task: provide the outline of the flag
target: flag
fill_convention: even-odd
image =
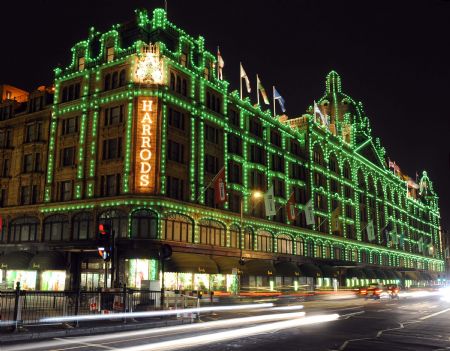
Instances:
[[[276,214],[275,202],[273,186],[264,194],[265,211],[266,215],[267,216],[271,216]]]
[[[217,53],[218,71],[218,79],[223,80],[223,68],[225,64],[223,59],[221,55],[219,47],[217,49]]]
[[[385,241],[386,241],[386,245],[389,246],[390,244],[390,236],[389,234],[392,229],[392,226],[390,222],[388,222],[386,226],[382,229],[383,236]]]
[[[313,199],[311,198],[305,206],[304,211],[305,209],[306,224],[309,225],[313,225],[315,222],[313,210]]]
[[[279,101],[277,102],[281,105],[280,106],[283,113],[286,111],[285,106],[285,101],[281,95],[278,92],[275,88],[274,86],[273,88],[273,99]]]
[[[391,239],[393,243],[394,244],[398,244],[398,241],[399,237],[397,233],[392,233],[391,238]]]
[[[423,243],[424,245],[423,240],[421,237],[418,242],[418,250],[421,254],[423,251]]]
[[[225,171],[225,167],[222,167],[222,168],[218,173],[214,179],[215,200],[215,203],[218,204],[223,203],[227,201],[226,186]]]
[[[327,120],[320,110],[316,102],[314,100],[314,117],[315,121],[317,119],[317,115],[319,115],[322,125],[328,125],[328,121]]]
[[[375,240],[375,236],[374,225],[373,220],[369,220],[371,221],[367,224],[366,230],[367,230],[368,239],[369,241],[373,241]]]
[[[405,247],[404,246],[404,243],[405,235],[403,232],[401,235],[400,233],[399,239],[399,243],[401,248]]]
[[[340,207],[339,205],[332,211],[331,218],[331,228],[332,232],[336,231],[340,231],[340,225],[339,221],[340,211]]]
[[[257,82],[258,100],[258,105],[259,103],[259,93],[261,93],[263,100],[266,105],[269,105],[270,103],[266,92],[265,89],[262,84],[260,80],[258,74],[257,76]]]
[[[296,217],[295,202],[295,196],[294,191],[290,196],[286,204],[286,210],[287,216],[289,221],[294,221]]]
[[[388,163],[389,169],[394,169],[395,167],[395,162],[393,162],[389,159],[391,158],[388,158]]]
[[[250,81],[241,63],[240,66],[240,80],[245,79],[247,92],[250,93],[251,91]]]

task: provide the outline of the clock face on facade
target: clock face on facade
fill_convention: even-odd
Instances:
[[[150,49],[145,49],[138,57],[135,74],[137,81],[141,83],[148,84],[161,84],[163,81],[163,68],[162,61],[158,52]]]

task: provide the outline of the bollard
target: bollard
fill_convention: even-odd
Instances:
[[[13,315],[13,319],[15,323],[13,328],[15,332],[16,330],[17,332],[18,324],[19,309],[20,291],[20,282],[18,282],[16,283],[15,296],[14,311]]]

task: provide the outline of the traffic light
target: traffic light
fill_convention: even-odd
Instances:
[[[109,223],[105,222],[100,222],[98,225],[97,238],[98,246],[98,252],[101,257],[106,260],[106,259],[110,257],[112,245],[111,229],[111,225]]]

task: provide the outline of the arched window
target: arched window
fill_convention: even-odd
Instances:
[[[123,69],[120,71],[119,78],[119,86],[124,86],[126,83],[126,71],[127,70]]]
[[[99,221],[104,221],[111,224],[111,228],[114,232],[116,238],[128,238],[128,215],[124,211],[116,210],[110,210],[102,213],[99,217]]]
[[[344,257],[342,257],[343,248],[340,246],[338,245],[333,247],[333,258],[336,260],[340,260]]]
[[[176,79],[176,91],[177,93],[181,93],[181,80],[180,76],[177,76]]]
[[[219,113],[221,112],[221,100],[218,96],[216,99],[216,106],[215,111]]]
[[[183,242],[193,242],[193,221],[188,217],[180,214],[172,213],[163,218],[162,239],[167,240]]]
[[[343,174],[344,178],[345,178],[350,180],[351,178],[351,170],[349,162],[346,160],[343,167]]]
[[[61,102],[65,102],[68,101],[68,88],[66,87],[64,87],[62,91],[62,93]]]
[[[271,233],[264,231],[258,231],[256,237],[257,250],[259,251],[266,252],[272,252],[273,250],[273,238]]]
[[[173,72],[171,72],[170,75],[170,90],[175,91],[175,76]]]
[[[73,240],[84,240],[93,239],[94,237],[93,217],[91,213],[83,212],[78,214],[73,217]]]
[[[309,239],[306,244],[306,256],[309,257],[314,257],[314,244],[313,240]]]
[[[339,174],[339,170],[337,158],[336,158],[335,154],[331,154],[329,158],[329,167],[330,171],[336,174]]]
[[[70,233],[69,220],[66,215],[54,215],[47,217],[44,221],[44,241],[66,241],[70,240]]]
[[[351,260],[355,262],[358,262],[358,250],[355,248],[353,248],[351,252],[352,252],[351,256]]]
[[[305,247],[304,241],[302,237],[297,237],[296,240],[296,255],[301,255],[302,257],[305,253]]]
[[[373,195],[376,195],[376,191],[374,182],[373,177],[369,175],[368,180],[368,192]]]
[[[111,89],[111,76],[108,72],[108,74],[106,74],[104,81],[104,90],[106,91]]]
[[[365,250],[361,250],[361,262],[364,263],[369,263],[369,255],[367,251]]]
[[[377,183],[377,194],[380,199],[383,199],[384,194],[382,185],[380,180],[378,180]]]
[[[377,252],[373,252],[372,255],[373,264],[379,264],[380,262],[380,257],[378,253]]]
[[[364,190],[366,189],[366,184],[365,180],[364,175],[361,169],[359,170],[358,171],[358,185],[359,189]]]
[[[292,239],[289,235],[283,234],[276,236],[277,242],[277,253],[288,254],[292,254],[293,252],[292,243]]]
[[[233,248],[239,248],[240,246],[240,228],[236,225],[232,225],[229,227],[230,243],[230,247]]]
[[[202,220],[199,222],[200,234],[200,243],[203,244],[218,246],[222,246],[222,247],[226,246],[226,227],[222,223],[212,220]]]
[[[153,211],[142,209],[143,210],[138,210],[132,213],[131,218],[131,238],[148,239],[157,239],[157,216]]]
[[[327,242],[324,246],[323,255],[324,258],[330,259],[331,257],[331,245],[328,243]]]
[[[187,81],[188,80],[184,79],[182,81],[182,94],[183,96],[187,96]]]
[[[323,246],[321,242],[318,242],[316,245],[316,250],[315,257],[320,258],[324,257],[323,256]]]
[[[253,235],[253,230],[250,228],[245,228],[244,233],[244,249],[247,250],[253,250],[253,242],[254,244]]]
[[[37,236],[39,224],[39,219],[32,217],[22,217],[11,221],[9,225],[9,242],[22,242],[35,241],[37,240]]]
[[[112,74],[112,79],[111,88],[114,89],[118,87],[119,80],[118,79],[118,73],[117,71]]]
[[[323,166],[324,164],[323,153],[321,147],[317,144],[314,145],[313,154],[313,158],[315,163]]]

